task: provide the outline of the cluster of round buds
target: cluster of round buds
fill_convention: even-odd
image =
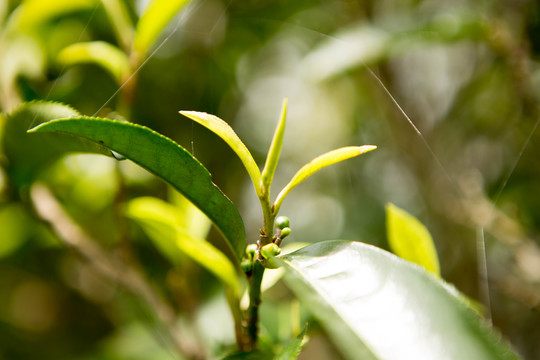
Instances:
[[[278,245],[279,246],[284,238],[291,234],[291,230],[289,226],[290,224],[288,217],[284,216],[279,216],[275,221],[276,226],[279,230],[275,240],[274,239],[274,244]]]

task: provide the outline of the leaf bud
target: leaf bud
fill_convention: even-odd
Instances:
[[[282,230],[290,226],[288,217],[284,216],[280,216],[276,218],[275,223],[278,228]]]

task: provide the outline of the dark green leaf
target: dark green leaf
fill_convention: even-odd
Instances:
[[[419,266],[403,260],[390,253],[373,246],[357,242],[335,240],[321,242],[281,257],[283,264],[288,271],[285,278],[290,287],[320,320],[347,358],[367,360],[372,359],[429,359],[446,360],[465,359],[486,360],[519,358],[500,339],[475,312],[463,304],[454,288],[428,273]]]
[[[34,128],[30,132],[55,132],[75,135],[105,146],[131,160],[166,181],[179,191],[211,219],[227,240],[228,244],[238,260],[242,257],[245,245],[245,232],[242,220],[235,206],[211,180],[211,176],[207,169],[187,151],[170,139],[144,126],[102,118],[78,117],[68,119],[54,120]]]

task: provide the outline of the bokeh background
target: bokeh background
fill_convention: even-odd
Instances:
[[[171,302],[184,320],[193,314],[213,349],[233,341],[228,310],[224,307],[219,282],[192,263],[175,270],[138,228],[118,214],[119,187],[124,200],[146,195],[170,199],[170,190],[160,181],[129,163],[95,155],[66,155],[53,162],[32,164],[40,145],[26,140],[24,131],[7,131],[7,115],[27,100],[52,100],[69,104],[85,115],[122,116],[169,136],[194,154],[211,172],[215,181],[240,209],[250,241],[256,241],[262,217],[250,180],[234,153],[214,134],[178,114],[179,109],[212,112],[230,123],[262,165],[285,97],[289,99],[288,120],[283,151],[273,188],[276,193],[302,165],[321,153],[345,145],[377,144],[378,150],[322,171],[290,194],[280,212],[291,219],[293,241],[310,242],[339,238],[368,242],[387,249],[384,204],[391,202],[417,216],[432,232],[440,259],[443,278],[486,307],[486,316],[525,359],[540,359],[540,159],[539,109],[540,81],[540,4],[532,0],[404,0],[294,0],[194,0],[184,7],[155,44],[152,56],[140,67],[131,103],[123,103],[115,79],[95,64],[67,66],[58,60],[59,51],[74,42],[96,40],[118,44],[101,1],[79,1],[88,4],[51,18],[30,29],[10,23],[22,6],[32,6],[32,1],[0,0],[0,106],[4,114],[0,122],[1,146],[0,161],[0,359],[174,359],[150,309],[123,288],[100,276],[93,266],[62,244],[36,215],[29,197],[30,186],[37,181],[47,185],[74,219],[108,251],[115,252],[122,246],[118,228],[127,225],[133,251],[147,275]],[[288,329],[281,329],[277,319],[286,322],[291,310],[287,289],[279,286],[266,297],[267,316],[263,330],[269,339],[288,336]],[[305,358],[340,359],[322,330],[315,325]],[[126,0],[131,19],[136,20],[145,7],[145,0]],[[34,170],[17,177],[12,169],[26,165]],[[209,240],[219,242],[217,233],[211,230]]]

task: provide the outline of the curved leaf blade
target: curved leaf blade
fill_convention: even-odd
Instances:
[[[78,117],[51,121],[34,128],[29,132],[55,132],[75,135],[105,146],[129,159],[167,182],[179,191],[210,218],[225,238],[232,251],[236,256],[236,260],[240,261],[243,255],[245,246],[245,232],[242,220],[235,206],[212,181],[210,173],[202,164],[187,151],[170,139],[144,126],[109,119],[85,117]]]
[[[316,172],[326,167],[353,157],[355,157],[370,151],[376,149],[376,146],[370,145],[365,145],[361,146],[353,146],[340,148],[326,153],[317,157],[300,169],[278,195],[274,204],[274,213],[277,213],[284,199],[290,192],[293,189],[298,185]]]
[[[144,197],[131,200],[127,208],[127,215],[138,223],[151,239],[159,250],[171,260],[174,264],[178,264],[180,253],[188,256],[212,273],[226,285],[232,289],[234,294],[240,294],[240,285],[235,268],[229,259],[220,251],[207,241],[192,234],[189,230],[178,225],[183,219],[182,214],[173,206],[159,199],[150,197]]]
[[[83,63],[93,63],[100,66],[111,74],[115,79],[117,83],[121,84],[126,77],[129,71],[129,61],[124,52],[115,46],[103,41],[93,41],[73,44],[63,49],[58,56],[59,61],[67,65],[73,65]]]
[[[518,358],[483,321],[477,314],[462,303],[451,286],[438,279],[416,265],[405,261],[377,247],[357,242],[336,240],[320,242],[279,258],[287,271],[285,278],[289,286],[322,322],[348,359],[390,359],[394,360],[417,359],[433,359],[444,360],[467,359],[489,360]]]
[[[386,205],[386,214],[387,212],[386,224],[388,239],[391,250],[397,255],[402,258],[422,266],[427,270],[440,277],[440,267],[436,249],[431,235],[426,227],[416,218],[404,210],[399,208],[393,204],[390,203]]]
[[[145,54],[165,27],[175,15],[179,11],[190,1],[188,0],[153,0],[149,5],[137,23],[135,32],[133,48],[141,56]]]
[[[261,173],[253,157],[245,145],[230,126],[223,120],[216,116],[202,112],[190,111],[180,111],[181,114],[191,119],[205,127],[217,135],[228,144],[233,151],[237,154],[251,178],[255,188],[257,195],[261,195]]]

